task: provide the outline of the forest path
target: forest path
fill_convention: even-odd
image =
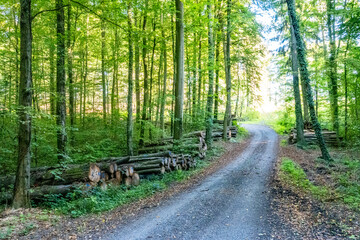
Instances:
[[[119,225],[112,234],[107,235],[107,239],[216,239],[271,239],[271,212],[268,188],[268,184],[277,154],[278,138],[276,133],[267,126],[257,125],[242,125],[252,134],[250,144],[234,161],[207,178],[198,185],[164,202],[158,207],[151,209],[146,213],[135,218],[123,225]]]

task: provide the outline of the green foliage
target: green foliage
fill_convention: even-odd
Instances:
[[[344,157],[345,158],[335,159],[334,164],[335,165],[334,170],[333,176],[335,181],[337,182],[336,186],[336,190],[343,200],[344,203],[350,206],[355,209],[358,209],[360,206],[360,161],[351,159]]]
[[[305,172],[304,171],[299,165],[288,158],[283,158],[281,163],[280,170],[280,176],[284,181],[285,182],[289,183],[301,189],[302,190],[309,192],[319,199],[323,199],[329,196],[329,191],[326,187],[322,186],[316,186],[311,182],[308,179]]]
[[[291,129],[295,127],[295,116],[293,112],[285,111],[279,111],[277,112],[272,114],[266,119],[266,123],[270,125],[278,134],[285,134],[289,133]]]

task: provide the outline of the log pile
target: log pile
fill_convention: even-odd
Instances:
[[[340,146],[343,139],[342,137],[338,137],[336,133],[336,132],[325,130],[322,131],[322,132],[325,142],[327,145],[336,147]],[[310,145],[313,145],[317,144],[317,139],[314,130],[310,129],[306,129],[305,128],[304,133],[305,142]],[[291,144],[295,144],[297,141],[297,136],[296,129],[294,129],[290,132],[288,142]]]
[[[39,199],[45,194],[65,194],[79,188],[85,190],[97,186],[104,190],[110,185],[138,186],[142,177],[153,174],[162,174],[176,170],[186,170],[196,167],[196,157],[201,159],[206,156],[207,148],[204,131],[198,131],[187,134],[186,133],[180,143],[171,138],[162,139],[157,142],[147,143],[145,147],[139,150],[140,155],[134,156],[117,157],[101,159],[95,163],[75,164],[71,164],[64,167],[44,167],[31,169],[31,197],[34,199]],[[1,192],[6,193],[12,190],[15,179],[14,175],[0,176],[0,203],[1,201]],[[222,128],[217,125],[214,129],[212,136],[214,140],[218,140],[222,138],[223,133]],[[237,131],[236,127],[230,126],[228,132],[229,137],[236,137]]]

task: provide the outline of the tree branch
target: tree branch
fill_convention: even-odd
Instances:
[[[69,5],[68,3],[67,5],[63,5],[62,7],[54,9],[49,9],[38,12],[33,16],[32,16],[31,20],[32,22],[35,18],[37,16],[45,12],[57,11],[61,9],[61,8],[68,7]]]
[[[69,0],[72,2],[76,4],[77,4],[83,8],[87,10],[101,19],[118,27],[122,29],[123,30],[125,30],[122,26],[107,18],[102,16],[90,8],[83,4],[79,2],[74,0]]]

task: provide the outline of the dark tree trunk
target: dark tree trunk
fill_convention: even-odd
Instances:
[[[133,47],[132,26],[131,7],[129,4],[127,13],[128,13],[128,48],[129,53],[128,72],[128,84],[127,113],[128,111],[127,120],[127,149],[128,155],[132,156],[133,154],[133,129],[132,108],[132,103],[133,85],[133,81],[132,77],[133,71]]]
[[[181,0],[176,0],[176,69],[175,92],[175,104],[174,127],[174,139],[181,139],[183,132],[183,106],[184,84],[184,27],[183,23],[184,13],[183,4]]]
[[[224,118],[223,135],[224,140],[227,140],[227,129],[228,127],[231,123],[231,73],[230,52],[230,44],[231,40],[230,38],[231,34],[230,30],[231,30],[231,0],[227,0],[227,17],[226,38],[226,44],[225,41],[225,37],[224,40],[224,58],[225,64],[226,86],[226,92],[227,98],[226,105],[226,109]]]
[[[57,99],[56,113],[57,117],[56,122],[58,127],[57,134],[57,144],[58,158],[59,162],[63,162],[66,158],[66,144],[67,140],[66,129],[66,101],[65,78],[65,38],[64,15],[64,11],[63,0],[56,0],[57,16],[57,92],[56,101]]]
[[[296,15],[295,4],[295,0],[286,0],[288,8],[289,14],[294,31],[297,47],[297,55],[300,67],[301,74],[305,82],[307,97],[308,102],[309,106],[310,115],[317,139],[322,153],[322,157],[327,161],[332,160],[325,144],[320,125],[316,116],[315,111],[314,102],[312,94],[308,69],[307,70],[306,52],[300,31],[299,22]]]
[[[335,33],[335,29],[333,28],[335,20],[334,14],[335,8],[335,4],[333,0],[327,0],[327,23],[329,39],[330,48],[329,65],[329,73],[328,71],[329,77],[330,99],[331,115],[333,124],[333,128],[336,133],[339,134],[339,122],[338,111],[339,113],[338,104],[338,97],[337,74],[336,52]]]
[[[71,5],[68,6],[67,23],[67,49],[68,53],[67,57],[68,63],[68,70],[69,90],[69,107],[70,121],[71,129],[73,128],[75,119],[74,106],[74,92],[73,71],[73,66],[72,61],[73,57],[72,52],[72,45],[71,40],[72,36],[71,27]],[[70,139],[71,143],[73,139],[73,134],[71,134],[71,141]]]
[[[14,185],[13,208],[30,207],[29,191],[30,185],[30,173],[31,151],[30,147],[31,145],[31,117],[30,113],[32,100],[32,55],[31,10],[31,0],[21,0],[20,3],[21,8],[20,19],[20,39],[21,37],[20,46],[20,73],[19,96],[19,103],[18,114],[19,118],[18,141],[18,159],[15,183]]]
[[[143,146],[144,142],[145,132],[145,123],[147,119],[147,111],[149,98],[148,79],[148,73],[146,57],[147,57],[147,41],[146,28],[147,16],[148,0],[146,0],[145,3],[145,10],[143,22],[143,36],[142,57],[144,72],[144,97],[143,101],[142,118],[140,129],[140,133],[139,146]]]
[[[103,119],[105,126],[107,122],[107,87],[105,73],[105,56],[106,50],[105,27],[105,23],[102,19],[101,21],[101,65],[102,81],[102,85],[103,99],[102,103],[103,107]]]
[[[55,76],[54,78],[55,73],[54,56],[55,47],[53,42],[51,40],[50,44],[49,59],[50,71],[49,75],[50,93],[50,111],[51,115],[55,115],[56,113],[56,91]]]
[[[219,82],[220,58],[220,42],[221,44],[220,34],[217,33],[216,36],[216,42],[215,49],[216,47],[215,54],[215,76],[215,94],[214,113],[214,119],[218,120],[218,115],[219,97]]]
[[[139,38],[137,33],[134,38],[135,42],[135,83],[136,101],[136,122],[137,124],[140,120],[141,111],[140,104],[140,84],[139,80],[140,70],[140,57]],[[137,21],[138,19],[136,15],[135,18],[135,24],[136,30],[138,26]]]
[[[118,93],[117,95],[118,89],[118,57],[117,59],[118,51],[118,41],[119,43],[117,27],[115,27],[113,55],[113,77],[111,95],[111,113],[112,123],[118,115],[118,108],[117,104],[118,100]]]
[[[212,146],[212,141],[213,119],[213,94],[214,72],[214,49],[213,30],[213,26],[212,5],[210,4],[207,5],[209,23],[208,24],[208,62],[209,86],[207,100],[206,122],[206,135],[205,140],[207,145],[210,150]]]
[[[196,104],[197,94],[196,90],[197,78],[197,63],[196,46],[197,48],[196,41],[196,33],[194,33],[193,44],[193,67],[193,72],[192,91],[192,120],[194,124],[196,120],[196,113],[197,109]]]
[[[297,136],[297,144],[301,146],[305,144],[304,135],[304,125],[303,121],[301,105],[301,101],[299,85],[299,78],[298,63],[296,49],[296,41],[295,39],[293,27],[290,28],[291,34],[291,58],[292,66],[293,84],[293,88],[295,103],[296,126]]]

